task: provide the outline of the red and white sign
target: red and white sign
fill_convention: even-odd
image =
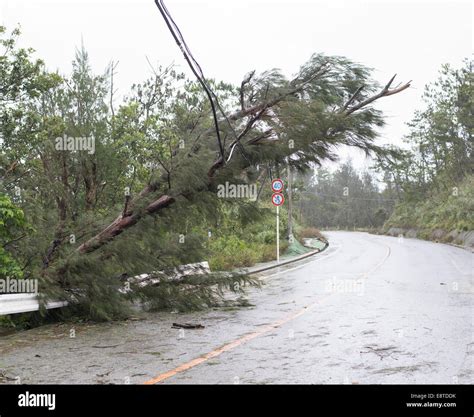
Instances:
[[[272,196],[272,203],[276,206],[281,206],[284,202],[284,197],[282,193],[274,193]]]
[[[274,193],[281,193],[283,190],[284,184],[282,180],[278,178],[272,181],[272,185],[271,186]]]

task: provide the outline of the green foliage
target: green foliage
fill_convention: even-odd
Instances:
[[[350,160],[340,165],[339,169],[332,173],[323,169],[318,169],[312,178],[306,178],[307,185],[300,198],[296,192],[296,197],[300,199],[300,203],[296,203],[305,223],[311,226],[322,228],[368,228],[381,227],[386,219],[388,213],[392,212],[395,200],[389,191],[379,188],[375,175],[367,171],[360,173],[356,171]]]
[[[259,287],[260,283],[258,280],[249,276],[236,274],[225,274],[213,273],[215,274],[187,276],[178,282],[164,281],[159,285],[142,289],[139,294],[142,301],[147,302],[150,310],[167,310],[182,311],[199,310],[204,308],[215,307],[232,304],[234,302],[225,299],[226,294],[230,293],[240,297],[244,295],[246,287]],[[242,302],[241,297],[236,300]]]
[[[345,58],[315,54],[303,65],[295,78],[289,80],[277,70],[254,74],[242,88],[214,80],[208,80],[226,113],[235,115],[244,109],[259,108],[220,122],[220,130],[228,151],[225,165],[219,159],[209,102],[200,85],[169,67],[157,67],[152,77],[132,86],[126,98],[119,102],[113,93],[114,65],[97,75],[92,71],[87,52],[83,46],[76,51],[71,73],[64,75],[48,72],[41,61],[33,58],[32,51],[19,48],[16,41],[18,29],[8,36],[3,26],[0,30],[0,43],[6,50],[0,58],[0,171],[3,193],[13,198],[16,186],[22,193],[18,205],[33,228],[13,246],[14,256],[0,252],[5,265],[15,259],[23,266],[25,276],[39,278],[42,295],[70,300],[72,307],[64,313],[101,320],[120,318],[127,314],[132,299],[119,291],[123,278],[208,259],[214,269],[229,269],[275,258],[274,209],[268,205],[269,191],[267,186],[259,201],[220,199],[215,188],[223,183],[264,185],[267,180],[259,169],[277,176],[288,164],[300,172],[335,157],[337,148],[347,145],[380,155],[392,152],[375,145],[377,129],[384,124],[381,113],[372,106],[364,107],[348,117],[344,114],[345,104],[360,87],[365,86],[352,103],[361,103],[379,87],[370,77],[370,70]],[[210,276],[179,284],[166,282],[137,294],[156,307],[185,309],[212,305],[243,278]],[[59,149],[57,138],[93,138],[94,149]],[[153,207],[163,197],[172,197],[172,203],[154,212]],[[281,209],[280,230],[286,230],[288,213]],[[97,244],[89,251],[80,251],[81,245],[91,241]],[[238,134],[240,146],[231,146]],[[282,253],[288,243],[281,242]]]
[[[210,251],[212,254],[210,260],[210,266],[212,270],[222,271],[229,270],[240,267],[248,267],[253,265],[258,262],[268,261],[274,259],[275,255],[275,245],[252,242],[247,242],[233,235],[225,237],[221,237],[217,239],[210,244]]]
[[[36,97],[43,91],[49,88],[53,80],[43,72],[43,62],[40,60],[32,60],[31,55],[34,49],[17,48],[17,41],[21,30],[17,27],[8,35],[5,26],[0,26],[0,45],[4,51],[0,58],[0,105],[13,102],[18,103],[22,101],[27,97]]]
[[[13,204],[9,198],[5,194],[0,194],[0,278],[11,277],[22,277],[22,271],[20,265],[9,250],[9,246],[11,246],[18,237],[19,233],[26,229],[26,223],[23,211]]]
[[[398,205],[393,214],[384,226],[385,228],[396,227],[411,228],[432,231],[438,229],[449,231],[455,230],[462,231],[469,231],[474,230],[474,176],[470,175],[463,180],[455,189],[445,191],[434,194],[430,198],[415,204],[410,201],[405,201]]]
[[[219,225],[216,235],[209,240],[209,261],[212,270],[230,270],[240,267],[247,267],[259,262],[263,262],[276,259],[276,240],[275,211],[274,207],[261,203],[237,202],[232,204],[223,203],[220,210]],[[287,213],[285,208],[281,206],[280,215],[280,228],[282,237],[287,227]],[[283,254],[289,244],[284,240],[280,241],[280,253]]]
[[[473,203],[474,154],[472,149],[474,128],[474,99],[472,61],[466,60],[462,68],[454,69],[447,65],[442,67],[437,81],[426,86],[424,95],[425,107],[422,111],[417,111],[410,124],[411,130],[405,141],[412,147],[398,163],[382,164],[381,169],[385,174],[388,184],[396,190],[401,202],[387,221],[385,227],[405,227],[428,231],[442,229],[446,231],[457,230],[474,230]]]

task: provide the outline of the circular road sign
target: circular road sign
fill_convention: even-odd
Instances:
[[[284,202],[284,198],[283,194],[279,193],[274,193],[272,196],[272,203],[276,206],[281,206]]]
[[[272,189],[275,193],[279,193],[282,192],[284,185],[282,180],[278,178],[272,181],[272,186],[271,184]]]

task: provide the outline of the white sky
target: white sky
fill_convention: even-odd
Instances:
[[[166,5],[180,28],[193,54],[201,65],[206,76],[238,84],[249,70],[279,68],[290,76],[315,52],[323,52],[330,55],[343,55],[375,69],[374,78],[384,84],[395,72],[399,81],[413,80],[411,89],[400,94],[380,100],[377,106],[386,113],[388,126],[382,131],[381,141],[400,144],[400,138],[407,130],[405,124],[412,117],[413,111],[421,106],[421,95],[425,84],[435,79],[441,63],[449,63],[459,67],[461,60],[472,53],[473,34],[472,30],[473,10],[471,1],[461,0],[430,1],[426,0],[347,0],[278,1],[260,0],[206,0],[197,1],[167,0]],[[22,28],[22,46],[32,46],[51,70],[58,69],[63,73],[69,73],[75,49],[83,39],[94,69],[101,72],[111,60],[120,61],[116,82],[123,95],[132,83],[142,81],[151,74],[146,58],[167,65],[174,61],[180,69],[192,76],[181,54],[165,25],[153,0],[0,0],[0,23],[11,29],[19,22]],[[350,153],[359,167],[366,165],[362,157]],[[340,153],[344,158],[348,153],[344,151]]]

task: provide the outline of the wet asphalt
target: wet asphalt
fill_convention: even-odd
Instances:
[[[251,289],[248,295],[249,307],[216,309],[188,314],[148,313],[141,319],[115,323],[74,325],[56,324],[0,337],[0,383],[45,383],[139,384],[144,383],[193,384],[386,384],[402,383],[427,384],[474,383],[474,342],[473,335],[474,254],[466,250],[443,244],[411,239],[339,231],[326,233],[331,244],[327,250],[310,258],[260,274],[265,285],[260,289]],[[205,328],[188,330],[171,328],[173,322],[202,324]]]

